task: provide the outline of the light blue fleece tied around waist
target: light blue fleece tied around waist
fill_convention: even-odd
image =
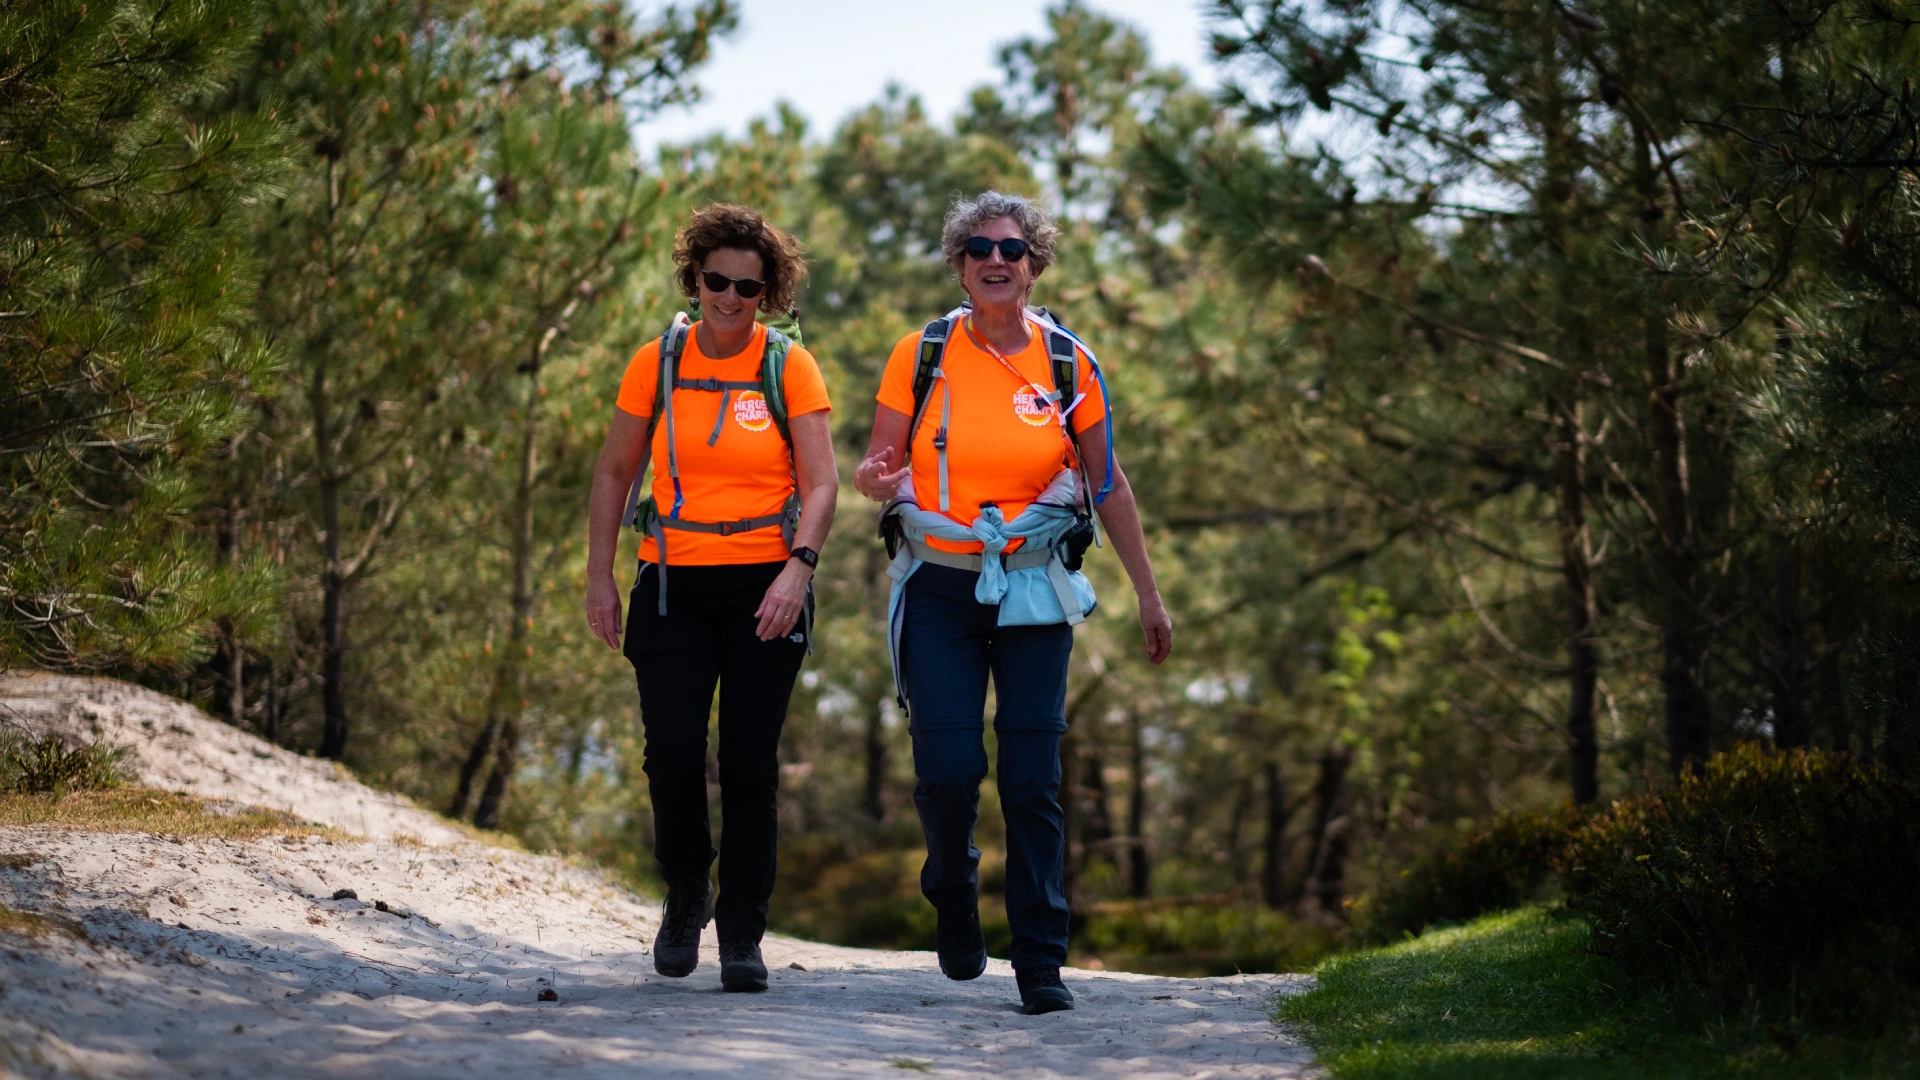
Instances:
[[[899,644],[904,612],[903,601],[906,582],[924,562],[912,553],[930,537],[953,542],[980,542],[983,546],[975,596],[978,603],[999,605],[997,626],[1080,624],[1098,603],[1092,586],[1081,571],[1068,571],[1054,546],[1075,523],[1076,475],[1072,470],[1062,469],[1037,500],[1010,521],[997,506],[983,506],[972,525],[964,525],[943,514],[921,509],[908,493],[882,513],[898,515],[907,544],[902,544],[887,572],[892,581],[889,600],[889,642],[898,691],[904,700],[904,684],[900,682]],[[1053,553],[1046,563],[1008,571],[1002,558],[1006,548],[1014,539],[1024,539],[1023,551],[1046,549]]]

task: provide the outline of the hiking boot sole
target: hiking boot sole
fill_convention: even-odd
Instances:
[[[984,949],[975,954],[950,960],[944,956],[939,957],[939,965],[941,970],[951,981],[969,981],[980,977],[986,969],[988,957]]]
[[[1075,1006],[1071,993],[1063,988],[1043,987],[1032,991],[1026,996],[1023,1005],[1026,1015],[1039,1015],[1056,1011],[1072,1010]]]
[[[722,967],[721,978],[723,991],[736,993],[753,992],[765,992],[768,988],[768,978],[766,968],[761,964],[741,963],[726,964]]]
[[[662,975],[675,978],[684,978],[697,969],[699,960],[697,945],[690,947],[655,947],[655,971]]]

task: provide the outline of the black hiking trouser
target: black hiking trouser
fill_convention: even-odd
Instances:
[[[644,761],[655,823],[655,855],[667,882],[706,877],[715,858],[708,810],[707,739],[715,687],[719,687],[718,760],[722,823],[715,922],[721,940],[758,942],[764,933],[776,866],[778,746],[793,684],[805,654],[805,644],[793,634],[766,642],[757,638],[755,611],[785,562],[759,564],[669,567],[668,615],[658,615],[658,566],[646,562],[631,593],[624,653],[636,670],[645,740]]]
[[[1066,843],[1064,814],[1059,801],[1061,736],[1066,732],[1065,699],[1073,632],[1069,625],[998,627],[999,607],[974,600],[977,572],[923,563],[904,586],[900,654],[916,776],[915,801],[928,851],[921,875],[922,894],[938,909],[969,908],[977,903],[980,853],[973,843],[981,783],[989,769],[983,741],[986,687],[991,674],[996,698],[997,786],[1006,829],[1006,907],[1012,936],[1011,961],[1016,968],[1065,964],[1069,941],[1069,912],[1064,886]]]

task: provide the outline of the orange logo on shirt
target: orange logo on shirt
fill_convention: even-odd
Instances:
[[[1015,415],[1029,426],[1044,426],[1053,419],[1053,407],[1042,391],[1032,384],[1028,384],[1013,394],[1013,406]]]
[[[733,404],[733,417],[742,428],[754,432],[766,431],[772,423],[769,407],[764,395],[757,391],[742,391]]]

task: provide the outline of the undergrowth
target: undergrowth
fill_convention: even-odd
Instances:
[[[88,743],[70,747],[55,736],[30,737],[14,732],[0,732],[0,792],[16,794],[57,794],[65,792],[106,790],[118,787],[133,778],[126,749],[99,743]]]

